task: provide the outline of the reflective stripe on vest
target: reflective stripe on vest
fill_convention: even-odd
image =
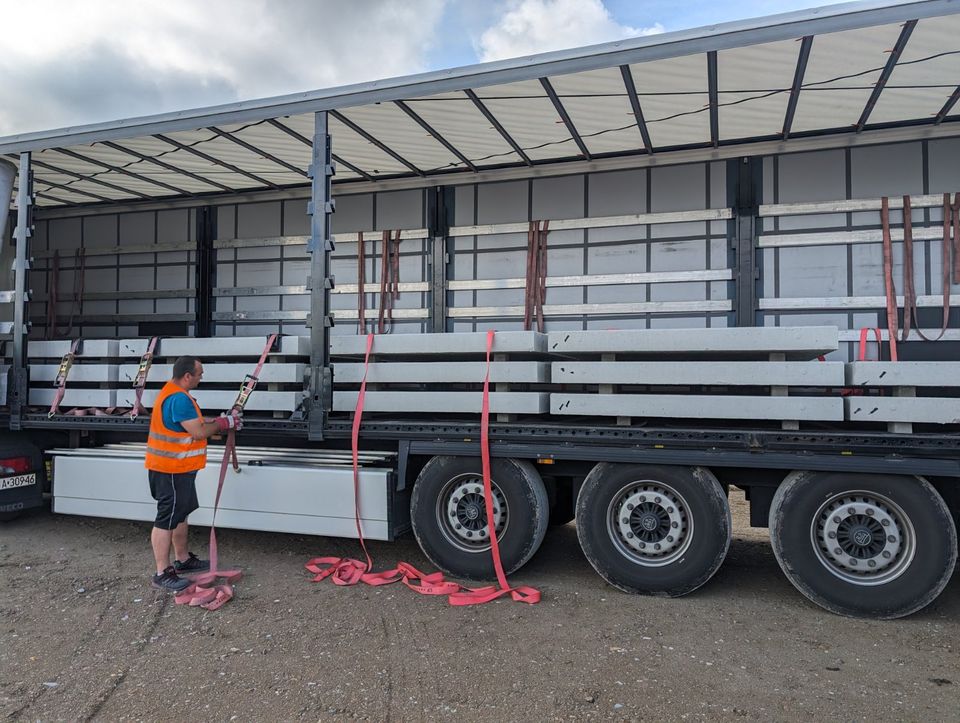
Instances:
[[[200,470],[206,466],[206,439],[194,440],[189,433],[176,431],[166,427],[163,421],[162,405],[173,394],[187,392],[171,381],[162,388],[155,401],[151,415],[150,428],[147,444],[145,462],[147,469],[164,473],[177,474]],[[198,415],[202,420],[202,413],[195,400],[187,394]]]

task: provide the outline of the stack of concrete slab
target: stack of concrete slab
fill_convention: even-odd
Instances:
[[[83,340],[75,351],[74,361],[68,373],[64,395],[60,403],[62,409],[91,407],[101,409],[116,407],[119,361],[119,342],[115,340]],[[69,340],[30,340],[27,346],[29,377],[28,405],[48,407],[53,403],[56,392],[55,383],[62,359],[70,352],[73,342]]]
[[[228,409],[234,402],[247,374],[252,374],[266,342],[266,337],[235,337],[231,338],[172,338],[160,340],[154,353],[154,360],[147,377],[147,386],[142,397],[142,404],[150,410],[162,385],[171,378],[173,362],[180,356],[189,355],[198,357],[203,364],[204,374],[200,387],[192,393],[201,408],[210,413]],[[297,336],[283,336],[278,339],[261,371],[256,392],[250,397],[245,412],[269,412],[285,417],[301,408],[304,396],[306,370],[309,364],[309,338]],[[146,338],[119,340],[119,355],[123,362],[118,369],[120,386],[117,396],[118,407],[133,407],[136,393],[132,385],[139,368],[139,361],[150,343]]]
[[[856,423],[871,422],[886,423],[891,432],[911,433],[913,424],[960,424],[960,362],[925,362],[899,361],[895,362],[854,362],[846,365],[846,382],[848,386],[862,390],[863,394],[849,395],[844,399],[847,419]]]
[[[201,359],[204,370],[202,385],[192,393],[204,410],[212,414],[227,409],[232,405],[247,375],[252,373],[267,341],[265,337],[237,337],[233,338],[167,338],[158,341],[141,401],[147,409],[151,408],[162,385],[171,378],[173,363],[179,356],[192,355]],[[133,384],[138,372],[140,360],[150,344],[148,338],[112,340],[82,340],[68,375],[61,408],[128,409],[134,406],[137,396]],[[246,411],[286,417],[300,409],[304,396],[306,369],[309,363],[309,338],[286,335],[278,339],[259,376],[259,385],[247,404]],[[49,407],[56,392],[54,385],[61,359],[71,348],[71,340],[31,341],[28,346],[30,377],[29,404]]]
[[[434,414],[479,414],[482,406],[482,386],[486,371],[485,357],[487,336],[485,332],[474,333],[408,334],[375,336],[368,370],[364,412],[380,412]],[[548,413],[549,395],[544,385],[549,382],[549,365],[546,359],[546,335],[535,332],[502,332],[495,335],[492,351],[490,409],[496,415],[537,415]],[[331,356],[334,361],[333,412],[352,412],[356,406],[359,387],[364,373],[363,357],[366,347],[366,336],[338,336],[331,339]]]
[[[786,428],[795,428],[803,421],[843,421],[843,403],[835,390],[844,384],[843,363],[817,361],[817,357],[838,349],[838,331],[833,327],[769,328],[729,328],[553,332],[548,335],[548,351],[568,358],[552,362],[552,382],[566,387],[550,395],[550,414],[617,418],[620,423],[629,423],[634,418],[745,420],[780,420]]]

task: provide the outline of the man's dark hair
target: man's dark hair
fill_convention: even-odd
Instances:
[[[182,356],[174,362],[172,375],[174,379],[181,379],[188,373],[194,373],[198,362],[201,360],[194,356]]]

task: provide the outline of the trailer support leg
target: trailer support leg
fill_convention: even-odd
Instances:
[[[14,267],[15,286],[14,313],[12,332],[12,383],[9,396],[10,418],[10,430],[21,430],[21,419],[22,411],[27,399],[26,341],[28,332],[27,309],[27,273],[29,266],[29,241],[32,235],[32,221],[33,185],[30,153],[21,153],[19,160],[19,175],[17,201],[17,222],[15,234],[16,247]]]
[[[311,302],[310,307],[311,369],[309,388],[311,393],[305,403],[308,414],[308,438],[312,441],[323,440],[326,414],[332,405],[332,371],[329,361],[329,335],[333,322],[329,302],[334,280],[330,273],[330,255],[334,248],[331,231],[332,214],[336,208],[331,193],[331,181],[335,171],[332,161],[331,140],[328,131],[327,111],[316,112],[311,169],[312,194],[308,212],[311,216],[311,236],[308,247],[311,258],[310,283]]]

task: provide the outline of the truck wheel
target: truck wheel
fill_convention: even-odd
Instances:
[[[770,533],[774,553],[787,578],[805,596],[823,608],[845,616],[885,619],[899,618],[918,611],[934,600],[947,585],[957,560],[957,532],[949,510],[935,489],[925,479],[910,476],[809,472],[793,472],[778,487],[771,506]]]
[[[701,586],[716,572],[726,555],[731,539],[730,509],[722,488],[710,471],[704,468],[602,463],[596,465],[584,481],[576,505],[577,532],[584,553],[591,565],[608,583],[626,592],[675,597],[689,593]]]
[[[454,576],[476,580],[490,579],[495,576],[486,516],[481,463],[479,458],[437,456],[431,459],[421,471],[413,487],[411,506],[411,521],[414,534],[425,555],[440,569]],[[492,459],[491,466],[495,523],[502,565],[507,574],[517,570],[530,559],[542,543],[548,525],[549,505],[546,489],[536,469],[528,462],[512,459]]]

